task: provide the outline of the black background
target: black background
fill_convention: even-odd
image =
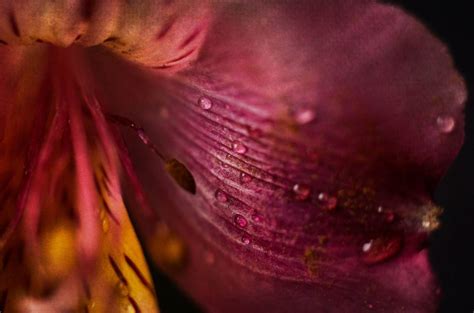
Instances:
[[[440,308],[438,313],[469,313],[474,312],[474,239],[474,110],[470,99],[466,106],[466,140],[460,154],[441,183],[435,195],[436,202],[446,209],[442,217],[442,227],[432,235],[430,247],[430,257],[435,271],[440,279],[443,291],[443,296]],[[469,3],[474,4],[474,1],[453,1],[443,0],[435,1],[407,0],[403,1],[392,0],[387,2],[399,5],[422,21],[440,38],[449,46],[457,67],[465,78],[470,94],[474,94],[473,90],[474,74],[474,34],[473,30],[474,10],[469,8]],[[154,271],[157,292],[163,313],[197,313],[201,311],[161,273]]]

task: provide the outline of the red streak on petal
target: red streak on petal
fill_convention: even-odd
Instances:
[[[163,38],[171,29],[172,27],[175,23],[177,18],[176,17],[172,17],[163,27],[156,37],[158,40]]]
[[[187,39],[184,40],[178,48],[178,49],[182,49],[186,47],[189,44],[200,34],[202,28],[198,27],[189,35]]]

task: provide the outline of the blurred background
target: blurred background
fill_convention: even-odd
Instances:
[[[443,292],[443,297],[438,313],[470,313],[474,311],[474,180],[474,109],[469,98],[466,107],[466,135],[465,144],[456,160],[441,183],[434,197],[437,203],[445,209],[442,219],[442,226],[430,239],[430,257],[435,271],[440,279]],[[474,11],[469,8],[472,1],[420,0],[392,0],[384,2],[399,5],[423,22],[428,28],[448,45],[452,54],[457,67],[466,80],[470,95],[474,95],[474,22]],[[164,275],[155,269],[153,273],[160,302],[160,306],[163,313],[204,313]]]

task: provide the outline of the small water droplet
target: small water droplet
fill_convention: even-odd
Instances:
[[[254,127],[247,126],[247,131],[248,135],[253,137],[257,137],[257,138],[262,136],[262,134],[263,134],[261,129],[257,128],[252,128]]]
[[[243,183],[247,183],[251,181],[252,181],[252,176],[246,173],[242,172],[240,175],[240,182]]]
[[[309,195],[310,197],[311,190],[309,186],[304,184],[300,184],[298,183],[294,185],[292,189],[294,194],[295,194],[295,198],[296,200],[300,200],[302,201],[308,199]]]
[[[299,109],[295,112],[294,113],[294,117],[297,123],[300,124],[306,124],[314,120],[315,116],[315,112],[313,109],[304,107]]]
[[[374,264],[382,262],[387,260],[395,256],[400,252],[402,245],[402,237],[398,235],[392,235],[373,239],[363,244],[362,249],[362,261],[367,264]]]
[[[383,212],[383,208],[384,207],[380,206],[377,208],[377,212],[382,213]]]
[[[322,205],[322,208],[325,210],[330,211],[334,210],[337,206],[338,202],[338,200],[336,197],[328,195],[329,194],[323,193],[321,193],[318,195],[318,199]]]
[[[198,105],[204,110],[208,110],[212,108],[212,103],[211,99],[208,98],[203,96],[198,99]]]
[[[241,154],[245,154],[247,151],[247,147],[240,142],[238,141],[234,141],[232,144],[232,149],[237,153]]]
[[[368,304],[367,306],[369,309],[373,309],[374,306],[372,304]]]
[[[239,227],[244,228],[246,227],[248,223],[246,218],[239,214],[236,214],[234,218],[234,221]]]
[[[364,243],[362,247],[362,251],[364,252],[368,252],[371,248],[372,244],[372,239],[371,241]]]
[[[243,235],[241,238],[241,242],[246,245],[250,244],[251,240],[249,236],[247,235]]]
[[[124,285],[126,284],[122,282],[119,282],[117,287],[120,295],[124,297],[127,297],[129,294],[129,290],[127,286],[128,285]]]
[[[227,196],[223,191],[219,189],[219,190],[216,191],[215,196],[215,197],[219,202],[224,203],[228,201],[228,197]]]
[[[263,221],[263,217],[260,213],[256,212],[254,212],[251,217],[253,221],[257,223],[261,223]]]
[[[450,133],[454,128],[456,123],[454,118],[452,116],[446,115],[441,115],[437,117],[436,122],[438,127],[441,132],[446,133]]]
[[[104,233],[107,233],[109,231],[110,227],[110,226],[109,222],[107,218],[104,218],[102,221],[102,229]]]

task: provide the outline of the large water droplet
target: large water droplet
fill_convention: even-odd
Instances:
[[[215,194],[215,197],[219,202],[224,203],[228,201],[228,197],[227,196],[222,190],[218,189]]]
[[[248,223],[246,218],[239,214],[237,214],[234,216],[234,220],[235,224],[242,228],[244,228],[246,227]]]
[[[247,151],[247,147],[240,142],[238,141],[234,141],[232,144],[232,149],[237,153],[241,154],[245,154]]]
[[[293,186],[292,190],[295,196],[296,201],[297,200],[301,200],[302,201],[308,199],[309,195],[310,197],[311,190],[309,186],[304,184],[300,184],[298,183]]]
[[[450,133],[454,128],[456,123],[454,118],[452,116],[448,115],[441,115],[437,117],[436,122],[438,127],[441,132],[446,133]]]
[[[211,99],[208,98],[203,96],[198,99],[198,104],[202,109],[207,110],[211,109],[212,107],[212,103]]]
[[[367,264],[374,264],[382,262],[387,260],[395,256],[400,252],[402,245],[402,237],[398,235],[392,235],[373,239],[367,242],[362,245],[362,261]]]
[[[294,117],[297,123],[300,124],[306,124],[314,120],[315,116],[315,112],[313,109],[304,107],[303,108],[299,108],[298,110],[294,112]]]
[[[252,180],[252,176],[246,173],[242,172],[240,175],[240,182],[243,183],[247,183],[251,181]]]

